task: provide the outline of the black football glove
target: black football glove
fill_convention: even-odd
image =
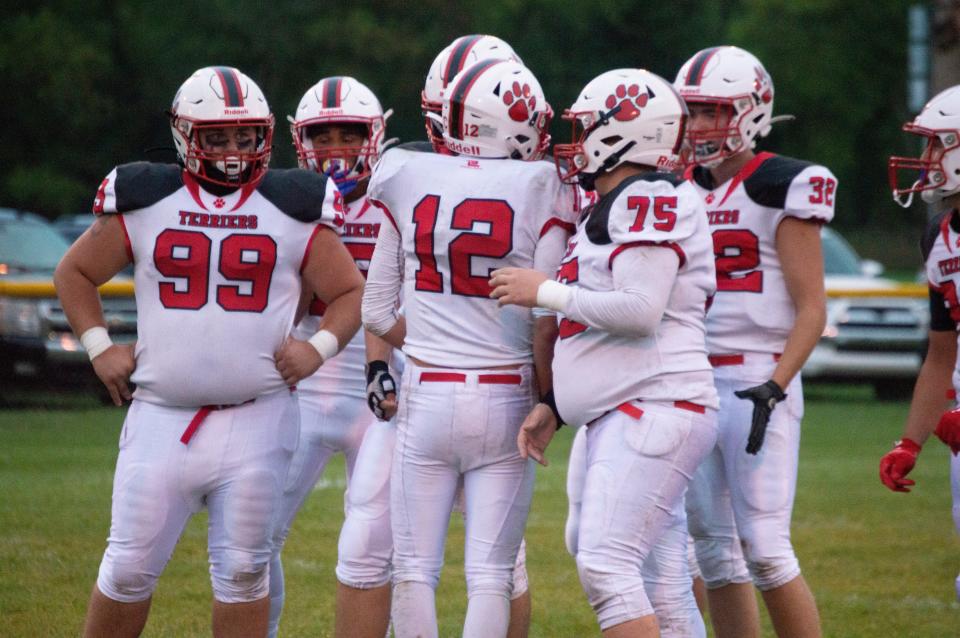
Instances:
[[[388,394],[396,394],[396,384],[390,373],[388,363],[382,360],[375,360],[367,363],[366,369],[367,389],[367,400],[369,408],[379,420],[387,420],[380,403],[386,399]]]
[[[761,385],[738,391],[734,393],[738,398],[751,400],[754,405],[751,428],[746,449],[747,454],[757,455],[762,446],[766,430],[771,414],[777,403],[783,401],[787,396],[775,381],[769,380]]]

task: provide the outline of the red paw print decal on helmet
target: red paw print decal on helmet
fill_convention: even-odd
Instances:
[[[630,121],[636,119],[640,114],[642,108],[647,104],[649,97],[647,92],[641,92],[640,86],[636,84],[632,84],[628,87],[622,84],[617,86],[615,92],[607,97],[605,104],[608,109],[612,109],[619,105],[621,107],[619,111],[613,115],[614,119],[620,121]]]
[[[521,122],[527,121],[531,116],[536,106],[536,96],[532,95],[532,91],[529,85],[525,83],[521,86],[521,83],[515,81],[509,89],[503,93],[502,99],[505,105],[509,106],[508,113],[509,117],[514,121]]]

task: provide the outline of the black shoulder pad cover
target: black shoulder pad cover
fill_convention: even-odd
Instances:
[[[410,151],[430,153],[434,153],[435,151],[432,144],[428,141],[424,140],[412,141],[402,143],[392,147],[391,148]]]
[[[269,201],[288,216],[302,222],[316,222],[322,218],[323,211],[322,206],[326,193],[327,176],[311,171],[298,168],[294,169],[269,169],[256,189]]]
[[[136,162],[117,166],[114,188],[116,199],[116,213],[123,213],[149,207],[184,187],[181,175],[182,170],[178,165],[146,162]]]
[[[608,222],[612,205],[618,198],[621,192],[634,183],[641,181],[655,182],[660,181],[666,181],[676,187],[683,183],[682,177],[669,173],[659,171],[646,173],[629,177],[620,182],[617,186],[589,208],[589,217],[586,223],[586,233],[591,242],[597,245],[606,245],[611,243]]]
[[[940,233],[945,217],[952,214],[954,211],[943,211],[935,216],[927,223],[920,242],[921,253],[924,264],[929,256],[935,242]]]
[[[813,163],[777,155],[773,155],[765,161],[750,175],[744,181],[744,187],[751,200],[764,207],[776,209],[784,209],[789,188],[794,178]]]

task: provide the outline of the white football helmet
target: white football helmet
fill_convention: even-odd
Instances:
[[[914,193],[919,192],[924,202],[931,203],[960,192],[960,85],[945,90],[930,100],[916,118],[902,127],[904,131],[925,139],[924,151],[920,157],[890,157],[888,164],[889,179],[895,202],[905,207],[911,204]],[[905,180],[899,171],[909,171]]]
[[[189,172],[206,181],[226,186],[237,186],[258,182],[267,169],[270,159],[274,120],[264,95],[255,82],[235,68],[219,66],[201,68],[193,73],[181,86],[175,96],[170,112],[172,134],[179,160]],[[203,150],[200,144],[199,132],[205,129],[254,127],[256,131],[255,149],[250,152],[213,152]]]
[[[758,59],[749,52],[734,46],[720,46],[702,50],[687,61],[678,73],[674,86],[688,104],[708,104],[717,106],[717,123],[712,129],[695,131],[687,129],[690,161],[709,168],[715,167],[726,158],[745,150],[754,148],[757,138],[766,136],[771,130],[774,93],[772,79]],[[729,123],[722,124],[725,117]]]
[[[505,158],[525,160],[537,160],[542,158],[550,143],[548,129],[553,113],[536,78],[531,71],[516,61],[486,59],[463,70],[455,76],[445,91],[442,103],[443,144],[449,152],[485,158]]]
[[[289,118],[294,143],[301,168],[332,175],[338,184],[355,183],[368,177],[384,149],[386,122],[393,111],[384,112],[378,99],[369,88],[353,77],[325,77],[306,92],[298,105],[295,116]],[[315,148],[309,133],[312,126],[323,124],[359,124],[365,126],[366,134],[362,144],[356,147]]]
[[[444,91],[456,75],[465,68],[485,59],[508,60],[522,62],[509,44],[496,36],[475,34],[459,37],[439,53],[434,60],[426,77],[421,96],[421,105],[427,134],[436,151],[440,152],[443,146],[443,133],[442,128],[435,118],[430,118],[428,114],[433,113],[440,117]]]
[[[588,190],[592,190],[596,176],[627,162],[667,170],[678,168],[678,155],[683,139],[687,109],[683,101],[669,82],[651,72],[640,69],[618,69],[601,74],[586,85],[572,106],[564,112],[563,119],[571,121],[573,126],[572,143],[555,145],[554,156],[560,178],[566,183],[578,182]]]

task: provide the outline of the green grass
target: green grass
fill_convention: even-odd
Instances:
[[[938,637],[959,635],[960,620],[952,586],[960,564],[951,518],[947,450],[937,442],[929,443],[914,474],[919,486],[909,495],[889,493],[877,480],[877,461],[899,434],[907,404],[874,402],[867,389],[811,388],[802,442],[800,478],[793,525],[794,539],[804,573],[817,598],[826,637],[889,636]],[[45,409],[18,407],[0,412],[0,636],[77,636],[108,532],[112,474],[123,411],[96,407],[93,402],[75,403],[43,399]],[[593,615],[582,594],[574,567],[563,546],[565,459],[572,433],[565,428],[549,451],[550,467],[540,470],[528,531],[528,562],[534,602],[533,636],[585,636],[598,634]],[[297,520],[284,553],[289,596],[282,627],[290,636],[327,636],[332,630],[335,552],[342,511],[342,462],[337,459]],[[158,588],[146,636],[208,635],[210,598],[205,546],[206,516],[200,514],[190,523]],[[455,514],[438,599],[442,636],[458,636],[465,606],[462,560],[462,523]],[[765,617],[763,635],[773,635]]]

